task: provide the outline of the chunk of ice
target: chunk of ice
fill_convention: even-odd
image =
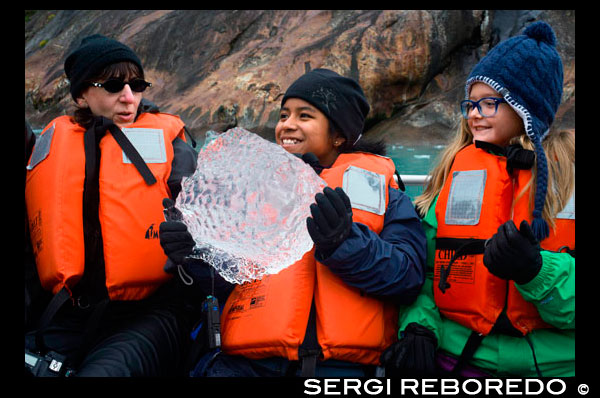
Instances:
[[[276,144],[266,140],[242,128],[237,127],[220,134],[205,145],[199,152],[197,168],[193,175],[183,179],[181,191],[176,200],[176,206],[182,213],[184,222],[196,242],[195,255],[212,265],[223,278],[233,283],[239,283],[260,279],[267,274],[275,274],[298,260],[312,248],[313,243],[307,231],[305,219],[310,215],[310,204],[314,202],[315,194],[322,191],[326,184],[308,165]]]

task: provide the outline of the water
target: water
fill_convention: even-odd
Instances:
[[[405,145],[391,144],[387,146],[387,156],[391,158],[394,162],[398,173],[402,175],[427,175],[436,164],[438,155],[446,147],[442,145],[421,145],[417,146],[411,145]],[[413,199],[422,192],[423,188],[422,186],[407,185],[405,192]]]

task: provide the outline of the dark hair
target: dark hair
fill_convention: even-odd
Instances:
[[[90,78],[85,81],[85,88],[91,83],[97,81],[104,81],[113,78],[121,78],[125,80],[130,80],[133,78],[139,78],[144,79],[144,74],[142,68],[131,62],[126,61],[122,62],[118,62],[107,66],[96,75]],[[76,122],[86,128],[91,124],[95,116],[89,107],[83,108],[78,107],[75,111],[73,116]]]
[[[346,149],[345,147],[346,141],[340,150],[340,153],[363,152],[373,153],[377,155],[386,156],[386,144],[384,139],[376,140],[369,140],[362,138],[354,145],[350,148]]]
[[[383,156],[387,155],[386,154],[386,144],[384,139],[374,140],[369,140],[362,136],[356,143],[351,141],[343,134],[339,132],[339,135],[346,138],[345,142],[338,148],[338,152],[342,153],[365,152]],[[329,133],[332,138],[337,134],[337,130],[333,122],[328,119],[329,123]]]

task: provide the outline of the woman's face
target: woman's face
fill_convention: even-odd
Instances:
[[[473,135],[473,142],[476,140],[491,143],[500,146],[506,146],[512,138],[524,133],[524,127],[523,122],[519,115],[514,111],[508,103],[498,103],[497,113],[491,117],[482,117],[476,107],[471,110],[467,122],[470,129]],[[482,98],[487,97],[502,98],[500,94],[486,84],[482,83],[474,83],[471,88],[469,99],[473,101],[477,101]]]
[[[142,98],[142,93],[132,91],[129,84],[125,84],[122,90],[116,93],[111,93],[100,87],[91,86],[86,88],[77,99],[77,104],[81,107],[89,107],[92,113],[96,116],[103,116],[113,121],[117,126],[122,127],[132,124],[135,120],[137,110]],[[129,81],[135,77],[130,76],[123,81]],[[99,83],[103,83],[107,80],[97,81]]]
[[[320,164],[324,166],[329,166],[334,163],[339,153],[337,149],[346,139],[340,136],[332,137],[329,132],[329,122],[326,116],[320,111],[309,103],[299,98],[289,98],[280,111],[280,118],[275,128],[275,133],[276,143],[289,152],[303,154],[311,152],[315,154],[319,160]]]

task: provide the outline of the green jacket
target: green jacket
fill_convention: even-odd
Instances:
[[[534,351],[540,371],[544,377],[566,377],[575,375],[575,258],[568,254],[542,251],[543,265],[538,275],[527,284],[516,286],[525,299],[535,304],[542,318],[556,328],[534,330],[529,336],[533,346],[533,352],[525,338],[494,334],[485,337],[469,363],[499,377],[517,376],[524,377],[537,377],[534,361]],[[472,330],[442,316],[434,302],[433,293],[433,270],[437,224],[435,213],[436,199],[423,220],[423,225],[427,239],[427,272],[426,279],[420,294],[414,303],[401,309],[399,321],[399,337],[409,323],[415,322],[432,330],[438,339],[438,348],[455,357],[459,356]]]

